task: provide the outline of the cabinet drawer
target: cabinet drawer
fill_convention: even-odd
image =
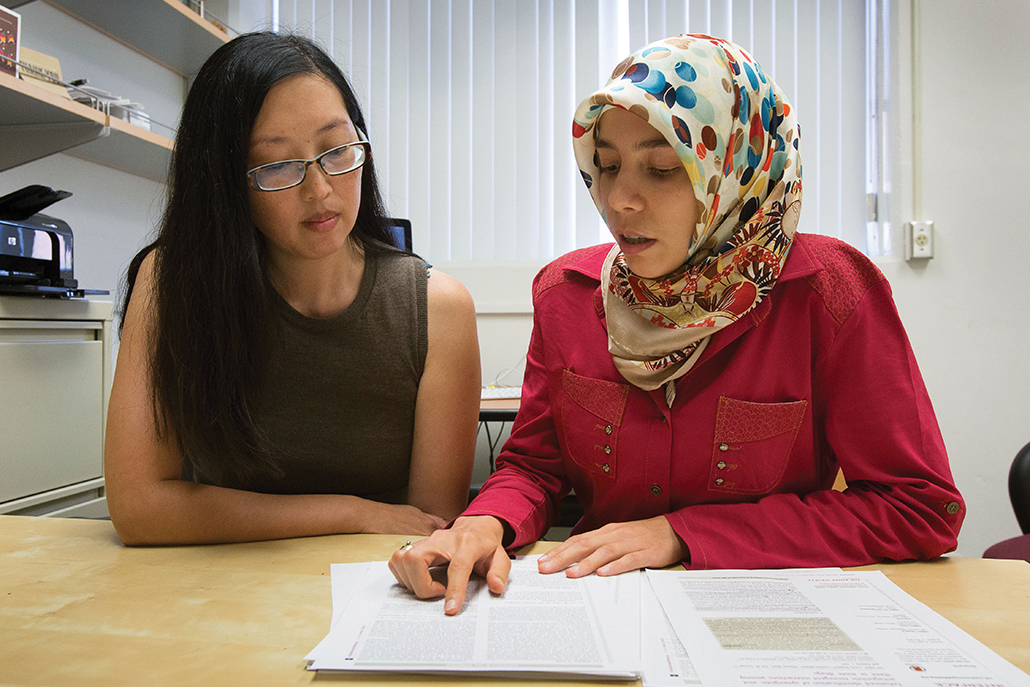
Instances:
[[[29,495],[102,476],[102,447],[104,387],[104,342],[97,340],[14,340],[3,336],[6,341],[0,342],[0,475],[0,502]]]

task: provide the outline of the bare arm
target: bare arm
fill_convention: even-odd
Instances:
[[[417,398],[412,459],[409,480],[409,503],[424,511],[449,520],[459,515],[466,507],[475,452],[481,382],[480,359],[473,301],[464,286],[446,274],[433,270],[428,283],[428,350]]]
[[[270,495],[181,481],[183,459],[172,437],[158,439],[151,408],[151,384],[148,369],[147,343],[155,312],[151,294],[154,267],[152,254],[143,263],[127,310],[110,401],[105,446],[105,476],[108,505],[113,524],[123,542],[131,545],[236,542],[347,532],[373,532],[427,535],[445,523],[411,506],[388,505],[347,495]]]

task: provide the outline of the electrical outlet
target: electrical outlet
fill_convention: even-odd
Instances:
[[[904,225],[904,260],[920,260],[932,258],[934,250],[933,231],[933,221],[913,221]]]

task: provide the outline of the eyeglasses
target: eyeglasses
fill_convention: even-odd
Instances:
[[[341,175],[359,168],[366,162],[370,154],[370,144],[366,139],[331,148],[313,159],[292,159],[261,165],[248,171],[247,175],[250,187],[258,191],[277,191],[297,186],[305,180],[308,167],[317,162],[323,171],[330,176]]]

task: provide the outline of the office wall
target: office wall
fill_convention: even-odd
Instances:
[[[1015,452],[1030,440],[1030,359],[1026,352],[1030,334],[1030,275],[1025,258],[1030,252],[1030,233],[1024,208],[1030,174],[1026,162],[1030,157],[1030,140],[1020,133],[1030,106],[1030,61],[1026,57],[1025,37],[1030,34],[1030,4],[1022,0],[988,0],[972,3],[961,0],[924,0],[916,5],[921,39],[921,69],[917,79],[921,106],[916,129],[921,149],[917,168],[922,196],[922,218],[935,220],[935,257],[923,266],[893,261],[879,265],[888,276],[938,416],[958,484],[968,502],[968,512],[958,547],[961,555],[978,556],[992,543],[1020,533],[1007,496],[1007,473]]]

